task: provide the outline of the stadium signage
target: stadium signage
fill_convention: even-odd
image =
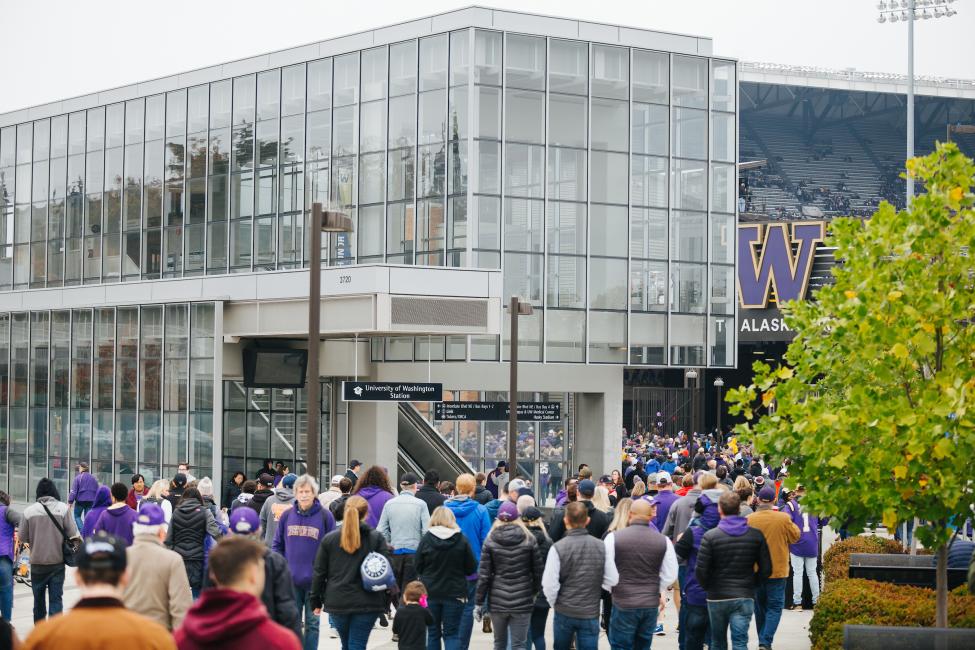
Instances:
[[[825,222],[794,222],[790,223],[748,223],[738,225],[738,260],[737,283],[739,302],[738,341],[789,341],[794,333],[787,327],[777,305],[787,301],[805,299],[812,270],[817,246],[825,239]]]

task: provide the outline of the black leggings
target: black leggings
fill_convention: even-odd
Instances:
[[[549,607],[540,607],[536,606],[533,610],[531,615],[528,639],[525,645],[525,650],[531,650],[533,645],[535,650],[545,650],[545,632],[547,620],[549,612]]]

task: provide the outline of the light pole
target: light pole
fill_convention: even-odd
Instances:
[[[721,398],[721,394],[724,383],[722,377],[718,377],[714,380],[713,385],[717,391],[717,409],[716,413],[717,421],[717,427],[719,438],[721,438],[721,442],[723,445],[723,435],[721,427],[722,405]]]
[[[517,448],[518,420],[517,407],[518,403],[517,394],[518,362],[518,316],[523,315],[530,315],[534,312],[531,303],[522,301],[516,296],[512,296],[508,307],[510,316],[510,360],[509,403],[508,450],[508,471],[509,481],[517,477]]]
[[[914,158],[914,138],[915,134],[914,111],[914,22],[918,19],[925,20],[935,18],[950,17],[958,13],[949,6],[956,0],[881,0],[877,6],[879,11],[878,22],[885,23],[908,22],[908,81],[906,130],[907,138],[907,160]],[[908,175],[906,182],[906,207],[909,207],[914,195],[914,180]]]
[[[320,429],[321,395],[319,357],[320,332],[321,288],[321,246],[322,232],[352,232],[353,228],[351,218],[342,212],[334,211],[322,211],[322,203],[313,203],[309,231],[309,309],[308,356],[306,389],[308,393],[307,416],[307,439],[306,472],[313,477],[318,477],[320,466]]]

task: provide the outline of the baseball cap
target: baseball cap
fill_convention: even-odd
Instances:
[[[416,485],[419,481],[418,477],[414,473],[410,472],[406,472],[401,476],[400,481],[400,485],[403,486]]]
[[[334,475],[331,479],[330,484],[334,486],[338,486],[339,485],[342,478],[344,478],[344,475],[338,474]]]
[[[85,539],[80,548],[77,559],[77,568],[82,569],[110,569],[122,571],[126,568],[126,546],[123,540],[103,531],[99,531],[93,535]]]
[[[508,491],[509,493],[513,492],[516,493],[527,485],[525,483],[522,479],[512,479],[508,485]]]
[[[611,484],[613,483],[612,478],[608,475],[601,475],[599,478],[599,483],[602,484]]]
[[[765,483],[765,479],[763,476],[759,476],[755,478],[754,482],[755,486],[762,487]]]
[[[281,482],[284,488],[288,489],[292,489],[297,479],[297,475],[290,473],[283,477]]]
[[[657,485],[666,485],[671,483],[671,478],[670,473],[663,471],[657,473]]]
[[[247,507],[237,507],[231,514],[229,520],[229,526],[231,531],[240,534],[249,534],[257,532],[260,527],[260,521],[259,516],[253,508]]]
[[[264,486],[269,487],[273,486],[274,482],[273,475],[266,473],[262,473],[258,479],[258,483]]]
[[[758,493],[758,498],[760,501],[771,502],[775,500],[775,490],[770,486],[764,486]]]
[[[187,478],[185,474],[179,473],[174,476],[173,482],[176,486],[180,487],[184,487],[187,482]]]
[[[348,466],[350,469],[354,467],[358,466],[362,464],[359,460],[355,459],[351,459],[353,460],[350,460]]]
[[[500,520],[504,522],[510,522],[516,520],[519,516],[517,507],[513,502],[507,501],[500,506],[498,510],[497,517]]]
[[[588,497],[592,497],[595,492],[595,484],[592,480],[586,479],[579,482],[578,487],[578,493]]]
[[[157,526],[165,523],[165,516],[161,507],[154,503],[145,503],[140,506],[136,519],[136,523],[146,526]]]

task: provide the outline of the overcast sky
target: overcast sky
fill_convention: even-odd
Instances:
[[[350,3],[333,0],[125,0],[0,0],[0,57],[3,80],[0,108],[3,112],[216,64],[466,6],[471,3],[442,0],[358,0]],[[744,60],[906,73],[906,24],[877,24],[876,0],[617,0],[589,1],[493,0],[488,6],[712,37],[716,54]],[[916,74],[975,79],[975,0],[960,0],[953,5],[959,14],[951,18],[917,22],[916,30]]]

